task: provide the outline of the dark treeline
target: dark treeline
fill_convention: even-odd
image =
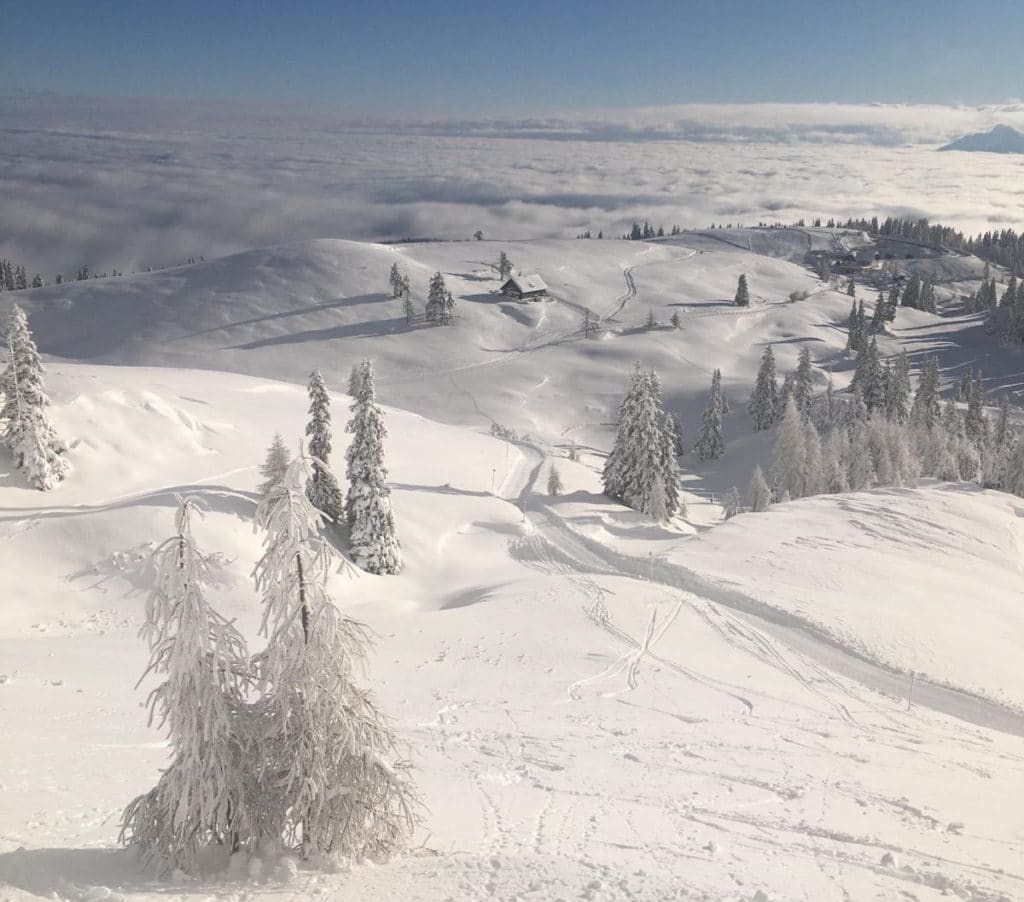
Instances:
[[[967,252],[1004,267],[1014,274],[1024,274],[1024,234],[1018,234],[1012,229],[992,231],[975,236],[968,236],[952,227],[930,222],[923,218],[889,217],[881,221],[876,216],[869,219],[851,219],[839,223],[829,222],[829,227],[856,229],[865,231],[872,235],[907,239],[941,246],[953,250]]]

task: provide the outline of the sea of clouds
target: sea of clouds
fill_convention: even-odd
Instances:
[[[0,257],[11,257],[49,279],[87,265],[94,271],[154,268],[260,246],[320,237],[386,240],[408,237],[466,238],[481,228],[489,238],[572,237],[586,229],[620,235],[634,218],[691,227],[824,216],[914,214],[956,225],[970,232],[1024,225],[1024,156],[935,152],[935,148],[961,135],[1003,123],[1024,129],[1024,103],[979,107],[864,105],[694,105],[493,120],[344,121],[281,109],[254,110],[207,103],[21,96],[0,99]]]

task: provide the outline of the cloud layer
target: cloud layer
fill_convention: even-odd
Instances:
[[[478,228],[495,237],[572,236],[587,228],[618,235],[634,217],[692,228],[716,222],[788,221],[802,216],[911,213],[953,223],[971,231],[1024,225],[1024,188],[1019,157],[934,152],[933,148],[959,135],[1001,122],[1024,128],[1024,104],[986,107],[781,105],[675,107],[495,121],[340,122],[282,111],[243,112],[207,104],[24,97],[0,99],[0,255],[13,257],[48,277],[80,268],[129,270],[176,264],[191,256],[215,256],[252,247],[316,237],[388,239],[412,236],[467,237]]]

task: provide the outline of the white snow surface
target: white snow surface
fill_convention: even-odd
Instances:
[[[1020,544],[1021,500],[950,483],[799,500],[722,523],[717,499],[768,457],[772,435],[753,435],[744,406],[765,342],[773,341],[782,373],[809,346],[820,391],[830,368],[841,388],[853,367],[842,354],[849,300],[791,261],[807,249],[858,236],[730,230],[652,243],[557,241],[379,246],[327,240],[274,248],[160,273],[39,289],[21,295],[47,363],[54,424],[71,443],[72,476],[51,493],[32,492],[5,456],[0,459],[0,866],[0,900],[201,900],[722,899],[730,900],[1013,899],[1024,897],[1024,750]],[[258,468],[275,430],[296,446],[306,419],[305,376],[318,365],[334,390],[334,470],[344,471],[347,370],[359,358],[373,357],[389,432],[385,447],[405,566],[400,576],[374,577],[341,564],[330,585],[336,602],[378,634],[367,679],[410,748],[428,809],[415,851],[395,861],[316,868],[286,860],[249,861],[171,886],[154,882],[116,842],[120,811],[167,763],[162,733],[145,725],[141,623],[150,549],[171,532],[176,493],[195,495],[208,510],[195,532],[203,549],[223,553],[212,601],[240,624],[256,649],[259,606],[249,578],[260,544],[252,524]],[[599,472],[632,360],[655,366],[692,442],[715,366],[731,401],[724,458],[701,465],[683,457],[690,516],[665,528],[600,496]],[[903,310],[882,352],[939,353],[948,382],[966,365],[984,367],[989,388],[1014,388],[1020,364],[946,303],[947,317]],[[384,293],[393,261],[410,273],[421,306],[428,276],[440,269],[457,299],[454,326],[406,330],[399,303]],[[486,266],[503,248],[518,268],[542,274],[555,299],[523,306],[493,295],[500,283]],[[749,278],[754,305],[741,311],[730,304],[739,272]],[[556,458],[566,493],[555,500],[542,495],[550,462]],[[600,338],[583,339],[579,326],[584,305],[603,318]],[[644,328],[649,308],[662,323],[678,309],[684,328]],[[529,435],[508,443],[487,434],[493,421]],[[662,631],[645,655],[638,652],[651,616]],[[582,453],[578,464],[563,459],[571,440]],[[636,687],[627,687],[628,656],[634,656]]]

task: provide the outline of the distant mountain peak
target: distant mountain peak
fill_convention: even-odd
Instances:
[[[1024,134],[1016,129],[1006,125],[997,125],[987,132],[971,133],[938,149],[942,151],[950,151],[954,150],[976,152],[1013,153],[1024,153]]]

